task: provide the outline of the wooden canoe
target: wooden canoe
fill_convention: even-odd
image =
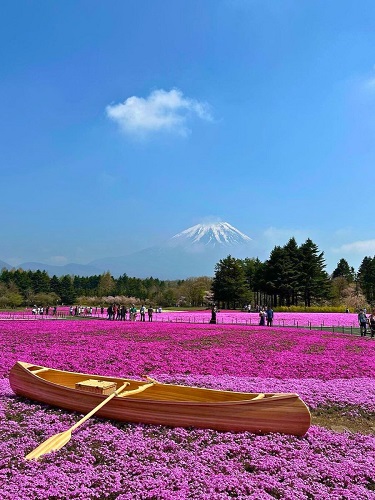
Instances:
[[[150,385],[150,381],[141,381],[63,371],[23,362],[17,362],[12,368],[9,376],[11,388],[17,395],[54,406],[86,414],[108,396],[93,393],[77,388],[76,384],[93,378],[99,381],[115,382],[117,388],[128,382],[127,392],[138,389],[135,393],[116,396],[97,413],[99,417],[128,422],[214,429],[224,431],[248,431],[259,434],[274,432],[302,436],[308,431],[311,419],[309,409],[296,393],[245,393],[216,390],[161,383],[156,382]]]

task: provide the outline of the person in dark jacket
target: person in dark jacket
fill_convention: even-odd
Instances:
[[[211,309],[211,317],[210,324],[216,324],[217,322],[216,316],[217,314],[217,309],[216,305],[213,305]]]
[[[259,324],[261,326],[265,326],[266,311],[262,308],[261,307],[259,314],[260,321]]]
[[[371,338],[374,338],[375,334],[375,309],[373,309],[371,314],[369,318],[370,332]]]
[[[366,336],[367,331],[367,327],[368,321],[365,313],[363,309],[361,309],[358,315],[358,320],[360,328],[360,335],[362,336]]]
[[[270,306],[268,306],[266,311],[267,325],[268,326],[272,326],[273,320],[274,312]]]

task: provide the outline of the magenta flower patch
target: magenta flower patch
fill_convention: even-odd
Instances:
[[[35,462],[24,461],[24,456],[49,436],[67,429],[79,419],[78,415],[42,405],[14,396],[9,386],[8,373],[15,361],[21,360],[56,368],[106,375],[140,377],[144,372],[163,381],[241,391],[297,391],[311,408],[330,405],[352,412],[365,412],[375,416],[375,341],[350,335],[292,328],[263,328],[255,326],[214,325],[174,322],[135,323],[98,320],[80,321],[12,321],[0,321],[0,340],[3,347],[0,357],[0,484],[1,498],[6,500],[37,499],[207,499],[242,498],[265,499],[279,498],[292,499],[364,499],[375,498],[375,436],[343,433],[312,426],[306,436],[300,438],[275,434],[256,436],[249,433],[235,433],[118,423],[93,418],[75,433],[64,448]]]

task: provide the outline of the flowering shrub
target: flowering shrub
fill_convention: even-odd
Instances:
[[[145,372],[162,381],[232,390],[259,392],[289,391],[298,393],[312,409],[332,406],[375,415],[375,342],[367,338],[311,330],[166,322],[142,323],[90,320],[77,321],[1,321],[0,340],[3,348],[0,358],[0,481],[1,500],[109,499],[222,499],[231,497],[261,499],[375,499],[375,436],[336,432],[313,425],[303,438],[276,434],[257,436],[247,433],[235,433],[111,422],[93,418],[77,430],[64,448],[35,462],[24,461],[24,456],[49,436],[68,429],[80,416],[14,396],[9,386],[8,374],[12,365],[18,360],[64,369],[105,375],[138,377]]]

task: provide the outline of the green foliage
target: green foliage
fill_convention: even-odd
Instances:
[[[85,298],[85,302],[97,305],[113,301],[117,298],[125,299],[130,298],[135,302],[149,303],[155,306],[172,307],[179,305],[186,307],[205,307],[213,300],[220,302],[220,307],[237,308],[247,304],[271,305],[278,310],[294,310],[341,311],[348,307],[352,310],[375,303],[375,257],[365,257],[356,276],[353,269],[345,259],[341,259],[330,278],[325,269],[324,255],[310,238],[299,246],[293,237],[283,246],[275,246],[267,260],[263,262],[256,258],[237,259],[229,255],[216,264],[214,278],[206,277],[191,278],[184,280],[164,281],[151,277],[144,279],[123,275],[115,279],[109,272],[87,277],[73,276],[51,277],[44,271],[25,271],[21,269],[4,270],[0,271],[0,307],[18,307],[22,305],[30,306],[36,303],[44,306],[58,303],[71,304],[76,303],[78,297]]]
[[[332,274],[332,279],[339,278],[345,278],[348,283],[352,283],[355,279],[355,275],[353,267],[350,267],[347,261],[343,258],[341,258]]]
[[[375,256],[372,258],[366,256],[363,260],[359,268],[358,273],[358,281],[368,303],[374,305],[375,303]]]
[[[317,301],[329,298],[330,290],[330,284],[328,275],[325,270],[324,256],[323,252],[319,253],[317,245],[313,243],[311,239],[307,239],[305,243],[301,245],[299,249],[301,262],[299,281],[302,289],[302,293],[305,306],[310,307],[313,301]]]
[[[221,302],[227,307],[235,307],[239,304],[254,303],[261,305],[271,305],[278,308],[283,307],[295,307],[299,310],[318,305],[321,311],[323,305],[334,299],[336,308],[341,305],[348,296],[347,289],[352,271],[348,264],[341,262],[340,267],[341,272],[348,276],[346,283],[332,282],[325,269],[324,253],[319,251],[318,246],[309,238],[299,247],[294,237],[283,246],[275,246],[267,260],[263,263],[257,259],[248,258],[241,261],[230,256],[220,261],[215,268],[215,275],[212,288],[215,300]],[[242,266],[243,274],[238,270]],[[298,308],[303,304],[302,309]]]
[[[47,305],[52,306],[57,304],[60,300],[60,298],[56,293],[52,292],[47,294],[42,292],[43,293],[38,293],[33,296],[33,302],[37,305]]]
[[[73,304],[75,301],[77,296],[73,285],[73,279],[70,275],[66,275],[61,277],[60,282],[60,294],[61,300],[63,304]]]
[[[224,304],[224,307],[231,307],[236,308],[237,306],[248,302],[251,295],[249,287],[246,278],[244,267],[241,260],[228,255],[225,259],[220,260],[218,264],[215,267],[215,275],[212,284],[212,289],[215,302]]]
[[[330,312],[334,313],[337,312],[341,312],[339,313],[345,312],[346,308],[346,307],[342,306],[312,306],[308,307],[304,306],[279,306],[274,308],[275,311],[280,312],[318,312]]]
[[[5,295],[0,296],[0,307],[7,307],[16,308],[22,305],[23,301],[23,299],[22,295],[16,292],[9,292]]]

